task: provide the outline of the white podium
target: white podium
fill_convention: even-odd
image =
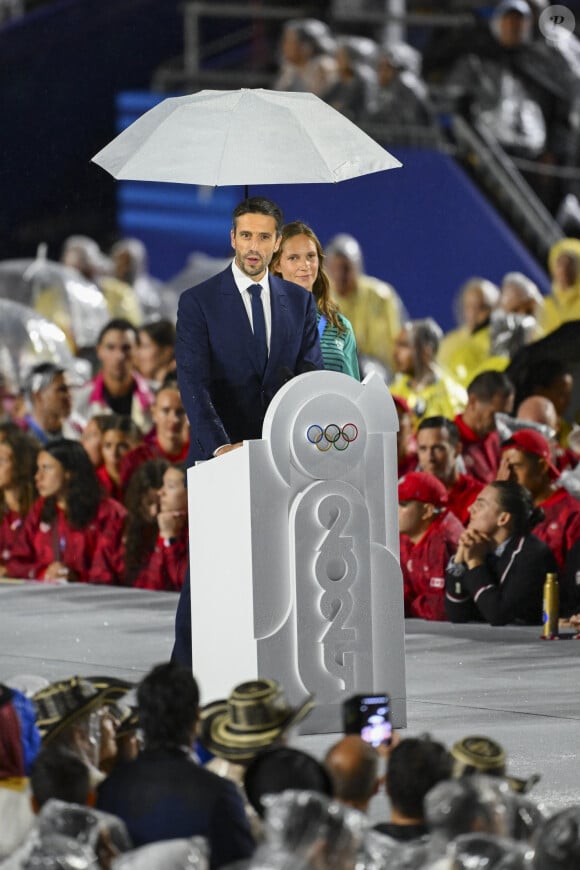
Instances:
[[[315,696],[316,708],[302,724],[302,733],[341,731],[341,701],[353,694],[389,693],[394,726],[406,726],[403,585],[399,563],[396,437],[398,419],[390,393],[377,374],[372,374],[361,384],[344,374],[318,371],[295,377],[278,392],[268,409],[261,440],[247,441],[241,448],[188,470],[193,666],[205,702],[227,697],[235,685],[260,676],[279,680],[292,704],[300,702],[308,692]]]

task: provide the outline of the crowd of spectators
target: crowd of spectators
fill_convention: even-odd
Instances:
[[[0,868],[51,866],[173,866],[275,868],[519,867],[534,870],[579,866],[578,806],[549,816],[522,792],[530,785],[507,775],[503,751],[487,738],[467,739],[450,750],[430,737],[399,739],[377,750],[350,734],[330,748],[323,762],[286,745],[292,727],[312,709],[312,698],[292,709],[278,685],[264,679],[235,687],[230,698],[201,707],[193,675],[172,663],[155,667],[137,687],[112,679],[74,677],[43,688],[30,699],[16,689],[0,686]],[[564,346],[520,366],[521,353],[567,323],[580,324],[580,240],[564,239],[550,251],[551,295],[543,297],[528,276],[509,271],[498,287],[484,277],[470,277],[457,292],[458,327],[446,335],[432,318],[410,319],[394,287],[366,273],[358,239],[342,232],[323,249],[312,229],[296,222],[286,226],[272,270],[314,292],[323,331],[330,320],[323,362],[357,379],[377,370],[389,386],[400,419],[397,440],[400,552],[406,618],[541,625],[542,589],[548,572],[560,579],[560,625],[576,630],[580,624],[580,442],[574,425],[580,414]],[[164,318],[163,288],[147,273],[146,252],[138,239],[115,244],[108,265],[94,240],[74,235],[64,246],[62,262],[97,285],[110,315],[94,346],[94,375],[82,385],[60,364],[41,360],[27,372],[19,395],[5,396],[0,431],[0,576],[49,583],[87,583],[179,592],[188,562],[186,467],[190,430],[175,376],[173,321]],[[500,3],[480,46],[450,44],[439,56],[426,52],[426,76],[456,90],[462,110],[503,132],[505,149],[545,163],[574,162],[571,109],[578,85],[571,60],[567,87],[549,75],[556,57],[567,60],[566,46],[547,46],[533,37],[534,15],[525,0]],[[406,44],[381,46],[367,36],[334,36],[321,21],[299,20],[285,26],[278,88],[313,91],[355,121],[431,126],[436,124],[418,53]],[[374,796],[383,789],[389,798],[390,817],[372,829],[367,816]],[[292,274],[289,258],[312,257],[316,271]],[[505,106],[520,110],[510,119],[528,139],[515,142]],[[62,323],[75,351],[74,324]],[[474,746],[486,748],[484,765]]]
[[[346,21],[331,17],[332,27],[320,18],[294,19],[285,24],[280,41],[280,65],[272,86],[281,90],[310,91],[375,135],[406,136],[412,143],[431,134],[433,142],[446,140],[449,112],[461,115],[518,162],[533,189],[559,220],[580,211],[578,204],[579,133],[577,119],[580,88],[580,44],[575,34],[565,27],[541,28],[540,17],[549,4],[543,0],[503,0],[478,7],[464,7],[472,26],[437,27],[414,43],[394,40],[388,27],[368,23],[363,14],[358,20],[355,9],[350,9],[353,18]]]
[[[450,747],[428,735],[401,737],[397,731],[377,746],[350,732],[332,744],[321,759],[292,745],[296,727],[316,705],[312,696],[293,706],[276,680],[256,679],[235,686],[228,697],[201,706],[197,682],[189,669],[172,662],[156,665],[136,684],[112,677],[69,677],[40,685],[0,686],[0,867],[4,870],[31,868],[134,868],[252,868],[264,870],[382,870],[389,868],[500,870],[573,870],[580,856],[579,807],[575,804],[552,813],[529,794],[540,776],[515,777],[503,747],[488,735],[466,735]],[[380,793],[388,798],[388,810],[376,820],[372,802]]]
[[[566,362],[578,316],[578,240],[559,241],[550,258],[553,294],[543,297],[530,279],[519,273],[507,273],[500,288],[481,276],[468,279],[457,293],[456,308],[459,326],[445,335],[432,317],[410,320],[394,287],[364,271],[363,251],[355,237],[341,233],[324,248],[311,228],[299,221],[283,227],[281,243],[271,263],[272,272],[303,286],[315,297],[324,366],[357,379],[377,370],[389,386],[398,414],[399,527],[406,616],[424,619],[538,624],[542,618],[542,587],[547,573],[555,572],[561,584],[560,616],[567,625],[579,623],[580,476],[573,369]],[[109,275],[116,289],[111,319],[102,327],[94,349],[95,372],[85,384],[71,383],[71,373],[55,362],[39,362],[26,374],[22,393],[7,404],[0,428],[0,575],[52,583],[83,582],[178,592],[183,586],[188,558],[186,467],[189,445],[189,425],[175,376],[175,328],[158,307],[156,319],[147,321],[123,300],[123,293],[138,297],[125,280]],[[83,257],[96,264],[98,250],[84,238],[72,237],[64,247],[63,258],[77,257],[77,268],[88,268]],[[140,246],[119,243],[115,248],[126,268],[128,251],[139,251],[138,263],[147,260]],[[562,342],[552,343],[548,354],[533,355],[553,335],[562,335]],[[133,320],[117,315],[131,309]]]

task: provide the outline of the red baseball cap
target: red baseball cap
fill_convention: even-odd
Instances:
[[[404,397],[395,394],[391,394],[394,402],[399,408],[399,409],[405,413],[411,414],[412,412],[410,407],[407,401]]]
[[[501,446],[503,450],[513,447],[523,452],[538,456],[546,460],[549,473],[553,480],[558,478],[560,473],[552,461],[552,454],[548,440],[537,430],[530,428],[523,428],[514,432]]]
[[[446,505],[448,501],[447,491],[441,481],[433,475],[425,472],[420,472],[414,471],[406,474],[399,480],[398,487],[398,503],[407,501],[416,500],[425,503],[432,504],[436,507],[442,507]]]

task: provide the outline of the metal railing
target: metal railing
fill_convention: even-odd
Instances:
[[[183,3],[184,39],[184,55],[161,67],[154,76],[153,89],[158,91],[179,90],[196,90],[203,86],[236,87],[269,87],[272,79],[271,73],[255,70],[209,69],[204,63],[234,48],[246,45],[252,35],[252,28],[243,24],[244,20],[254,21],[282,21],[319,15],[319,11],[307,5],[299,7],[291,5],[256,5],[249,3],[216,3],[196,1]],[[397,25],[401,28],[412,26],[435,28],[444,27],[469,27],[475,24],[474,14],[446,12],[437,13],[425,12],[370,11],[346,9],[328,19],[330,26],[349,24]],[[241,25],[236,31],[205,43],[201,40],[200,21],[204,18],[239,20]]]
[[[471,126],[461,115],[453,115],[451,125],[457,148],[457,156],[465,161],[479,182],[540,260],[545,261],[550,247],[564,235],[561,228],[522,175],[514,163],[484,125]]]

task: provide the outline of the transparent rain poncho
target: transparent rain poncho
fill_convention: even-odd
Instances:
[[[580,866],[580,805],[575,805],[559,811],[545,821],[538,832],[535,847],[535,855],[533,865],[534,870],[577,870]]]
[[[368,823],[364,815],[320,794],[309,791],[289,790],[275,796],[266,796],[263,801],[266,806],[265,840],[247,866],[253,870],[353,870],[364,865],[357,862],[357,856],[362,847]]]
[[[31,308],[16,302],[0,298],[0,369],[10,389],[16,392],[23,386],[27,375],[33,367],[42,362],[51,362],[61,367],[73,375],[73,379],[80,381],[91,375],[86,361],[76,359],[69,348],[65,334],[56,324],[39,314]]]
[[[209,870],[209,848],[206,840],[200,836],[191,838],[170,840],[148,844],[137,849],[125,853],[119,857],[114,859],[111,865],[111,870]]]
[[[425,819],[431,833],[425,844],[419,844],[409,851],[416,863],[394,865],[397,869],[405,867],[422,868],[444,856],[449,843],[462,835],[480,832],[500,837],[509,837],[514,829],[515,821],[515,808],[512,791],[505,780],[481,775],[469,775],[456,780],[449,780],[438,784],[427,794],[424,803]]]
[[[108,308],[103,294],[96,284],[90,281],[75,269],[47,260],[42,249],[37,259],[8,260],[0,262],[0,298],[8,299],[27,306],[54,323],[64,332],[71,349],[94,347],[101,329],[109,319]]]
[[[472,834],[459,837],[453,842],[448,845],[445,856],[432,864],[426,865],[425,870],[531,870],[532,864],[533,850],[525,847],[509,839],[499,838],[489,834]]]
[[[25,844],[1,866],[13,870],[85,870],[102,867],[109,868],[112,858],[130,849],[132,845],[124,823],[115,816],[88,807],[51,799],[42,807],[33,830]]]

